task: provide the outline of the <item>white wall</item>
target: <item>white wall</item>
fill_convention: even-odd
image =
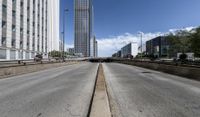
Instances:
[[[1,45],[2,33],[2,26],[1,26],[0,29],[0,47]],[[2,9],[2,0],[0,0],[0,9]],[[0,10],[0,18],[1,19],[3,18],[2,17],[2,10]],[[0,21],[0,24],[2,25],[2,21],[3,20],[1,20]]]
[[[138,54],[138,44],[136,43],[130,43],[128,44],[121,49],[121,57],[128,56],[126,55],[130,54],[134,57],[136,57]]]
[[[60,19],[60,0],[48,0],[48,20],[47,18],[48,22],[48,32],[49,46],[48,51],[57,50],[59,50],[59,46],[60,32],[59,26],[60,24],[59,25]]]
[[[11,0],[7,0],[7,28],[6,39],[7,37],[6,42],[6,47],[9,48],[11,48],[11,41],[12,35],[11,37],[12,33],[12,1]],[[6,59],[9,60],[10,58],[10,51],[11,50],[7,49],[6,53],[7,55]]]
[[[136,43],[132,43],[132,54],[135,58],[138,54],[138,44]]]
[[[23,48],[20,48],[20,24],[21,22],[20,17],[21,11],[20,0],[17,0],[16,7],[16,47],[14,48],[11,46],[12,40],[12,0],[7,0],[7,29],[6,38],[7,36],[6,43],[6,47],[2,47],[0,42],[1,53],[4,55],[5,53],[4,51],[6,51],[6,57],[7,58],[2,60],[19,59],[29,59],[33,57],[35,53],[42,53],[46,55],[45,48],[45,40],[46,36],[45,33],[46,25],[45,23],[46,19],[45,15],[46,11],[45,7],[43,12],[44,16],[44,20],[43,24],[44,24],[43,34],[44,39],[43,42],[44,51],[42,51],[42,5],[42,1],[44,1],[44,6],[47,6],[46,5],[46,1],[50,2],[49,3],[47,11],[50,15],[49,14],[48,19],[52,19],[53,20],[49,20],[48,24],[52,24],[51,26],[53,30],[48,30],[47,32],[52,31],[47,34],[52,34],[54,35],[49,37],[53,40],[54,49],[59,48],[59,0],[35,0],[35,14],[36,16],[34,20],[35,20],[35,28],[33,28],[33,0],[30,0],[30,15],[29,17],[30,23],[29,25],[27,21],[28,15],[27,8],[28,2],[27,0],[23,0],[24,4],[23,13]],[[0,24],[2,24],[2,0],[0,0]],[[29,43],[30,47],[28,50],[27,46],[28,36],[27,32],[28,28],[28,24],[30,28],[29,31],[30,38],[29,36]],[[39,33],[40,37],[38,38],[38,27],[37,22],[38,24],[38,18],[40,19],[40,31]],[[33,41],[33,30],[35,33],[35,45],[36,46],[32,47]],[[2,27],[0,27],[0,40],[1,42],[2,34]],[[40,17],[38,17],[37,18],[38,10],[39,9],[41,10],[40,11]],[[39,50],[37,50],[37,47],[38,41],[39,39]],[[38,2],[40,2],[40,7],[41,8],[38,8]],[[49,48],[49,42],[48,41],[47,48]],[[47,41],[51,40],[47,38],[48,39]],[[50,27],[46,28],[50,29]]]

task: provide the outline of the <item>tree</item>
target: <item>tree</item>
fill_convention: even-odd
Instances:
[[[191,49],[191,44],[190,37],[191,33],[190,32],[181,30],[182,31],[177,31],[176,34],[171,34],[166,37],[169,41],[170,45],[169,50],[169,55],[172,56],[176,56],[176,55],[178,52],[185,53],[190,51]]]
[[[66,52],[65,51],[63,56],[63,52],[59,51],[54,51],[56,50],[49,52],[49,56],[53,57],[54,58],[61,58],[65,57],[66,59],[67,55],[71,55],[70,54]]]
[[[172,34],[171,34],[166,37],[170,44],[170,46],[168,52],[170,56],[175,56],[175,55],[179,50],[180,52],[180,47],[179,42],[177,36],[176,36]]]
[[[193,52],[194,52],[196,57],[200,57],[200,27],[199,27],[194,31],[196,32],[191,35],[191,48]]]
[[[62,52],[58,51],[54,51],[56,50],[49,52],[49,56],[54,57],[52,58],[58,57],[62,57]]]

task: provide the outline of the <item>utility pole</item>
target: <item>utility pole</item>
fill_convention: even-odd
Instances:
[[[138,34],[140,34],[141,47],[141,61],[143,57],[143,32],[139,32]]]
[[[63,53],[62,51],[63,63],[65,60],[65,56],[64,58],[65,52],[65,15],[69,10],[68,9],[64,9],[63,18]]]
[[[143,55],[143,42],[142,37],[143,39],[142,35],[143,36],[141,32],[141,60],[143,56],[142,53]]]
[[[60,46],[60,50],[61,54],[60,52],[60,58],[64,59],[63,58],[63,44],[62,44],[64,41],[64,32],[61,32],[62,37],[60,41],[61,41],[60,44],[61,48]]]

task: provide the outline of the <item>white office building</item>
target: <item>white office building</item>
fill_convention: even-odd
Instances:
[[[60,45],[60,41],[60,27],[59,29],[60,23],[60,0],[48,0],[48,26],[49,32],[48,30],[49,44],[49,51],[53,51],[54,50],[58,51],[61,49],[59,48],[63,48],[63,46],[62,41]],[[60,47],[61,45],[62,47]]]
[[[31,59],[37,54],[43,54],[44,57],[48,57],[48,52],[52,50],[59,50],[59,0],[0,0],[0,25],[1,23],[0,32],[0,60],[12,60],[27,59]]]
[[[127,56],[132,55],[134,57],[136,57],[138,54],[138,44],[136,43],[130,43],[128,44],[121,49],[121,57],[122,57],[126,58]]]

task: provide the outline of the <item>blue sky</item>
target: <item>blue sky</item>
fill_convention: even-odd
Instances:
[[[200,0],[93,0],[94,9],[95,15],[94,19],[95,23],[94,27],[94,31],[97,38],[102,45],[104,43],[103,40],[116,39],[119,37],[118,41],[124,37],[132,38],[128,36],[136,37],[138,31],[141,31],[148,35],[152,35],[148,38],[154,37],[153,34],[156,34],[169,31],[171,29],[179,29],[194,26],[200,26],[200,14],[199,16],[200,9],[199,4],[200,6]],[[68,8],[69,12],[66,16],[67,21],[66,32],[67,30],[66,36],[66,40],[67,44],[73,44],[73,39],[74,35],[73,30],[73,0],[61,0],[61,15],[64,8]],[[109,53],[105,53],[101,50],[102,46],[100,44],[100,56],[108,56],[117,49],[113,50]],[[114,47],[118,49],[121,47]],[[61,17],[61,23],[63,18]],[[63,23],[60,24],[63,25]],[[123,46],[123,44],[120,45]]]

